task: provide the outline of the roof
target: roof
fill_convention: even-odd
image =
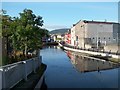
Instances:
[[[84,20],[80,20],[75,24],[72,25],[74,26],[80,22],[88,23],[92,23],[101,24],[118,24],[120,23],[113,22],[101,21],[95,21],[91,20],[93,21]]]
[[[91,21],[83,20],[84,23],[91,23],[104,24],[119,24],[115,22],[111,22],[103,21],[105,22],[101,21],[92,21],[94,20]]]

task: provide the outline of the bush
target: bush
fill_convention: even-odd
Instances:
[[[27,60],[31,58],[34,58],[36,56],[34,55],[26,55],[28,56],[22,55],[18,55],[14,56],[8,57],[8,64],[10,64],[21,61]]]

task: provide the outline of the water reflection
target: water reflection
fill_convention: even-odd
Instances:
[[[108,68],[109,64],[108,62],[102,62],[94,60],[95,61],[89,60],[89,61],[85,59],[83,62],[81,59],[79,59],[83,57],[80,57],[81,53],[80,55],[77,53],[74,54],[73,52],[67,52],[69,56],[70,58],[71,56],[71,61],[68,57],[64,51],[53,46],[48,47],[44,48],[40,51],[40,55],[42,56],[42,62],[46,64],[47,66],[47,68],[45,72],[45,83],[47,83],[43,85],[43,89],[40,90],[45,90],[51,88],[117,88],[118,86],[118,68],[112,69],[109,68],[111,68],[115,67],[114,65],[110,63],[110,66],[113,66]],[[102,67],[105,67],[106,64],[106,68],[104,68],[105,69],[110,69],[109,70],[100,71],[100,73],[96,71],[95,71],[97,67],[96,64],[97,61],[98,63],[99,69],[102,70],[103,70],[104,69]],[[84,72],[89,70],[90,71],[94,71],[96,72],[82,73],[81,74],[81,71]],[[76,69],[80,71],[80,72],[76,71]],[[72,65],[71,62],[75,64]],[[74,67],[72,66],[77,67],[76,68],[72,68]],[[92,65],[91,63],[92,61]],[[81,68],[82,66],[82,70]]]
[[[50,48],[58,49],[62,49],[60,47],[56,45],[57,46],[50,45],[48,46],[44,46],[43,49],[52,49]]]
[[[66,51],[67,54],[70,59],[70,60],[73,65],[77,70],[78,71],[83,72],[87,72],[96,71],[100,72],[100,70],[106,70],[110,69],[118,67],[117,66],[117,65],[111,62],[107,61],[102,61],[95,59],[97,60],[85,57],[79,53],[68,51]]]

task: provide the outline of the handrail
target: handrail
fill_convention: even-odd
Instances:
[[[36,58],[32,58],[27,60],[16,62],[17,63],[10,64],[3,66],[0,67],[0,74],[1,74],[3,79],[2,80],[2,87],[0,87],[0,89],[6,88],[10,88],[17,84],[18,82],[24,79],[25,80],[27,80],[27,76],[32,72],[36,72],[36,68],[37,70],[38,66],[39,68],[42,62],[41,58],[35,57]]]
[[[32,58],[27,60],[17,62],[15,63],[10,64],[2,66],[0,68],[5,68],[13,66],[17,64],[22,64],[27,61],[35,59],[33,58]],[[36,58],[36,57],[35,56],[35,58]]]
[[[69,47],[75,49],[88,51],[98,52],[111,54],[116,55],[120,55],[120,54],[117,50],[117,52],[106,51],[103,51],[91,49],[79,48],[75,46],[71,46],[66,44],[58,43],[64,46]]]

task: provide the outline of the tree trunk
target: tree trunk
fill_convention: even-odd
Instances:
[[[26,57],[27,54],[27,45],[25,43],[25,50],[24,53]]]
[[[36,56],[39,57],[40,55],[40,49],[37,49],[36,52]]]

